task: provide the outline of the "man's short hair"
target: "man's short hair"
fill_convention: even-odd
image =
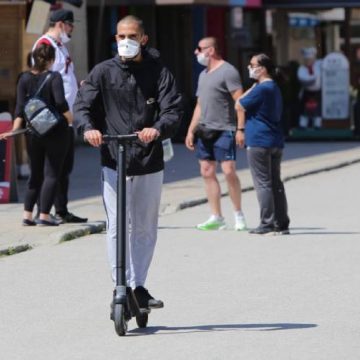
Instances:
[[[212,36],[209,36],[205,37],[201,40],[206,40],[209,46],[213,47],[216,53],[217,54],[221,54],[221,50],[219,46],[219,43],[217,38]]]
[[[128,15],[120,19],[120,20],[117,25],[118,26],[123,23],[128,23],[135,22],[138,26],[140,30],[140,31],[143,35],[145,32],[145,30],[143,22],[141,19],[133,15]]]

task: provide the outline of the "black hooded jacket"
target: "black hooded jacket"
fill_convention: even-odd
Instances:
[[[143,60],[139,62],[122,62],[118,55],[97,65],[89,74],[80,88],[74,106],[74,118],[75,126],[83,132],[92,129],[97,129],[103,134],[130,134],[141,130],[146,127],[156,128],[160,133],[160,138],[148,144],[143,143],[138,140],[131,144],[127,145],[127,157],[126,161],[127,175],[142,175],[157,172],[164,169],[162,140],[174,136],[180,124],[182,115],[181,96],[178,92],[174,78],[170,72],[161,62],[157,50],[153,49],[142,49]],[[117,146],[114,141],[109,144],[103,144],[101,150],[101,165],[116,169]]]

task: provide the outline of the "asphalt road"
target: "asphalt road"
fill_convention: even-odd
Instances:
[[[109,307],[112,289],[106,258],[104,235],[93,235],[55,246],[42,246],[18,255],[0,259],[0,346],[1,360],[108,360],[113,359],[240,360],[358,360],[360,356],[359,303],[360,265],[360,227],[358,206],[360,202],[360,164],[355,165],[286,182],[291,220],[291,234],[284,236],[260,236],[226,230],[219,232],[198,232],[193,226],[207,217],[208,209],[206,204],[161,217],[158,245],[148,281],[151,292],[165,301],[165,308],[150,313],[148,329],[138,330],[133,319],[130,323],[127,337],[118,337],[109,318]],[[254,191],[243,194],[243,203],[249,227],[257,226],[258,209]],[[231,226],[232,212],[228,198],[223,198],[224,212]]]
[[[70,180],[69,199],[72,201],[100,195],[101,191],[100,174],[100,162],[99,149],[90,146],[86,144],[82,144],[76,146],[74,168]],[[188,150],[183,144],[175,143],[174,148],[175,157],[166,164],[164,175],[164,183],[171,183],[177,181],[185,180],[200,176],[199,171],[199,166],[194,153]],[[284,160],[301,159],[305,159],[308,157],[345,150],[355,149],[359,147],[359,142],[336,142],[290,142],[286,143],[283,156]],[[237,152],[237,169],[240,170],[247,168],[246,151],[240,148]],[[18,184],[19,202],[23,201],[26,184],[26,180],[20,180]]]

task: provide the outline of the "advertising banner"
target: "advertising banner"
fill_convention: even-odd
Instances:
[[[344,120],[349,118],[350,101],[349,88],[350,90],[349,62],[345,56],[341,53],[334,52],[329,54],[323,59],[322,68],[322,115],[323,119],[334,120]]]

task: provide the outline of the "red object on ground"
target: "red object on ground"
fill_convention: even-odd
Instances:
[[[13,138],[8,138],[10,139],[0,141],[0,203],[8,203],[10,200],[11,172],[11,150]],[[12,126],[12,119],[10,113],[0,113],[0,133],[6,132],[11,130]]]

